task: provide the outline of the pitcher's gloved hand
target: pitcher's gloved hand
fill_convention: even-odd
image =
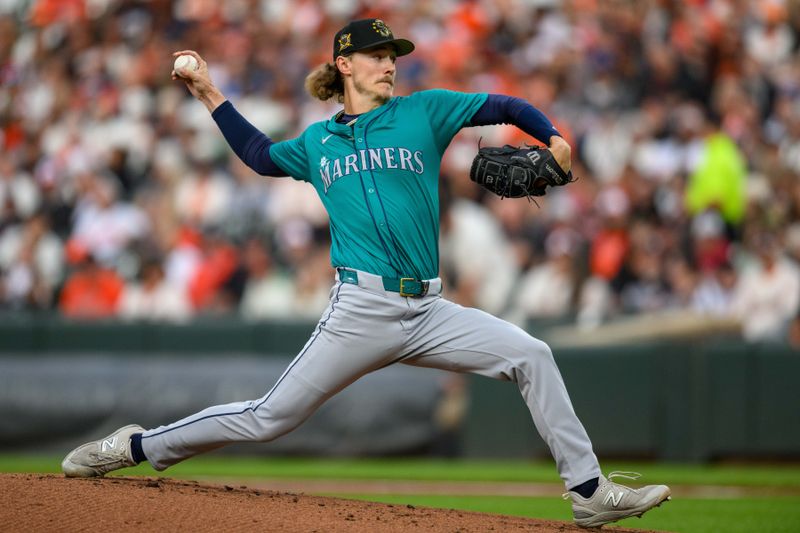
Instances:
[[[507,145],[502,147],[484,147],[479,149],[470,169],[470,179],[499,196],[513,198],[545,195],[548,187],[561,186],[574,181],[571,171],[566,173],[559,165],[549,149],[538,147],[515,147]]]

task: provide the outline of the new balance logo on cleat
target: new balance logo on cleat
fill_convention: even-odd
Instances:
[[[605,505],[611,503],[613,507],[618,507],[621,501],[623,496],[623,492],[618,492],[615,499],[614,493],[610,491],[606,496],[603,503]]]
[[[102,452],[106,452],[115,448],[117,442],[117,438],[115,435],[113,438],[109,439],[103,440],[101,446],[101,450]]]

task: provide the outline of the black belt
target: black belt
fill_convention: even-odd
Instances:
[[[429,289],[429,281],[412,278],[408,277],[398,278],[381,277],[384,289],[391,292],[397,292],[400,296],[407,297],[422,297],[426,295]],[[350,270],[338,269],[340,282],[358,285],[358,272]]]

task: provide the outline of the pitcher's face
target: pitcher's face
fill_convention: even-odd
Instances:
[[[353,53],[348,57],[354,90],[377,103],[382,104],[388,101],[393,95],[396,70],[396,54],[394,48],[390,46],[381,46]]]

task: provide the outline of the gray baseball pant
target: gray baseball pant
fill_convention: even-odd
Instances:
[[[517,383],[538,431],[549,447],[565,485],[572,487],[600,475],[600,469],[589,439],[572,406],[561,376],[548,346],[516,326],[476,309],[462,307],[441,297],[441,280],[430,280],[429,294],[420,298],[407,298],[385,290],[380,277],[358,271],[358,285],[337,281],[332,289],[330,302],[309,340],[271,389],[259,399],[210,407],[169,425],[146,431],[142,439],[142,449],[153,467],[161,470],[195,455],[238,442],[269,442],[296,428],[328,399],[367,373],[397,362],[411,365],[472,373]]]

